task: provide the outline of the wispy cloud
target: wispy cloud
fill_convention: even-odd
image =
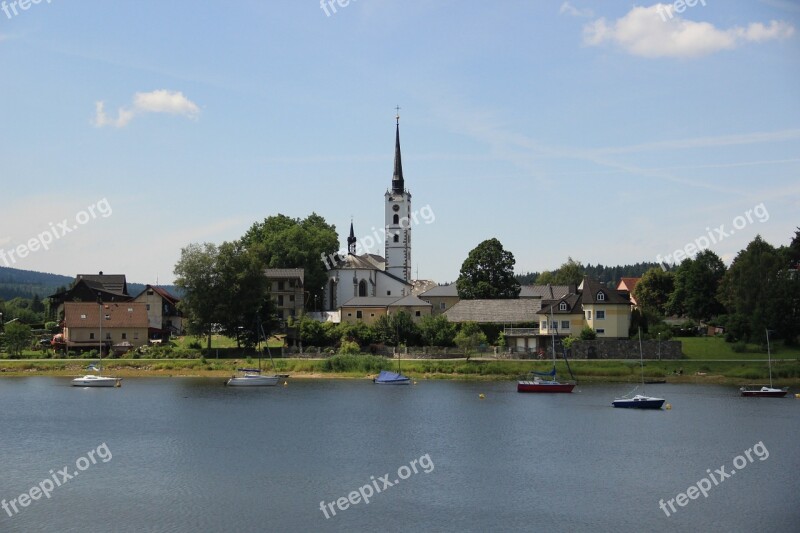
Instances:
[[[738,26],[724,30],[706,22],[697,22],[685,19],[675,13],[673,5],[660,3],[649,7],[634,7],[627,14],[613,22],[608,22],[604,17],[584,25],[584,41],[587,45],[594,46],[612,43],[630,54],[647,58],[670,57],[694,58],[704,56],[725,50],[733,49],[745,43],[760,43],[765,41],[790,38],[796,29],[788,22],[773,20],[766,24],[755,22],[745,27]]]
[[[561,5],[559,12],[561,14],[565,14],[576,17],[586,17],[586,18],[594,16],[593,10],[589,8],[585,8],[581,9],[574,7],[570,2],[566,1]]]
[[[200,114],[200,108],[193,102],[187,98],[179,91],[157,90],[149,92],[139,92],[134,95],[132,107],[120,107],[117,111],[116,118],[108,116],[105,110],[105,104],[102,100],[95,103],[95,116],[92,122],[97,127],[113,126],[119,128],[124,127],[139,114],[146,113],[164,113],[183,116],[195,120]]]

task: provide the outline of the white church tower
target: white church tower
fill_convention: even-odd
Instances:
[[[396,119],[396,142],[395,149],[394,170],[391,189],[385,193],[385,227],[386,231],[385,248],[386,272],[406,282],[411,282],[411,193],[405,189],[402,168],[399,132],[399,107]]]

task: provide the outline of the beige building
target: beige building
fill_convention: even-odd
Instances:
[[[281,268],[277,269],[266,269],[265,274],[269,284],[269,290],[279,318],[284,321],[291,317],[298,317],[302,315],[305,309],[304,300],[304,269],[300,268]]]
[[[431,314],[436,315],[443,314],[459,302],[459,297],[455,283],[448,285],[442,285],[434,287],[420,294],[418,297],[431,305]]]
[[[594,280],[585,277],[575,294],[571,294],[559,299],[543,301],[542,309],[538,313],[540,322],[539,329],[539,336],[548,336],[554,334],[560,337],[577,336],[586,325],[594,330],[598,338],[628,338],[631,318],[631,303],[627,292],[608,288]]]
[[[116,346],[126,346],[130,343],[130,348],[135,348],[147,344],[148,340],[148,320],[146,304],[133,302],[111,303],[98,304],[94,303],[65,302],[64,307],[64,328],[63,332],[64,340],[68,348],[83,348],[87,349],[98,348],[101,343],[105,352]]]
[[[179,299],[161,287],[147,285],[144,290],[132,301],[145,305],[148,318],[148,338],[155,341],[168,340],[171,336],[183,334],[184,326],[182,313],[177,307]]]
[[[341,322],[350,323],[364,322],[365,324],[370,325],[377,321],[379,317],[388,314],[389,305],[398,300],[396,297],[356,297],[343,304],[340,309]]]

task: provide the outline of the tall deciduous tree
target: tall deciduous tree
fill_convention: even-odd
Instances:
[[[443,347],[452,346],[456,332],[455,324],[449,322],[446,315],[432,315],[423,317],[419,323],[419,328],[423,343],[427,346],[438,346]]]
[[[652,268],[645,273],[637,284],[634,289],[634,293],[638,306],[643,309],[652,311],[660,315],[666,314],[666,306],[674,287],[674,275],[670,272],[666,272],[660,268]]]
[[[723,313],[724,308],[717,298],[717,292],[721,281],[726,271],[725,265],[719,257],[711,250],[704,250],[695,257],[684,260],[675,272],[674,285],[674,290],[668,301],[667,309],[671,314],[684,315],[697,320],[708,320]]]
[[[219,250],[217,246],[211,243],[198,244],[193,243],[181,250],[181,256],[174,269],[174,273],[176,277],[175,285],[183,290],[183,297],[179,305],[182,310],[189,315],[189,331],[195,334],[208,334],[208,348],[210,349],[212,324],[217,320],[219,303],[226,300],[227,296],[221,283],[217,265]]]
[[[481,243],[471,251],[462,265],[459,278],[456,283],[459,297],[463,299],[514,299],[519,297],[520,285],[514,275],[515,258],[511,252],[504,250],[499,240],[492,238]]]
[[[281,214],[267,218],[262,222],[256,223],[246,232],[241,241],[244,247],[257,253],[263,268],[304,268],[305,289],[310,295],[309,301],[313,301],[313,295],[322,296],[322,289],[327,281],[327,270],[333,266],[328,260],[339,248],[338,237],[334,226],[329,224],[319,215],[313,213],[304,219],[292,218]]]
[[[31,345],[32,333],[29,325],[18,322],[13,322],[5,325],[4,332],[4,338],[7,349],[10,355],[15,356],[21,355],[23,349]]]

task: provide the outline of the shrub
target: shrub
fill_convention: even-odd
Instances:
[[[582,330],[580,334],[580,340],[595,340],[596,338],[596,333],[591,327],[587,326],[585,326]]]
[[[358,355],[361,351],[359,346],[356,342],[343,339],[339,348],[339,354],[348,355]]]
[[[738,341],[733,344],[731,348],[735,353],[743,353],[747,351],[747,347],[745,342],[743,341]]]

